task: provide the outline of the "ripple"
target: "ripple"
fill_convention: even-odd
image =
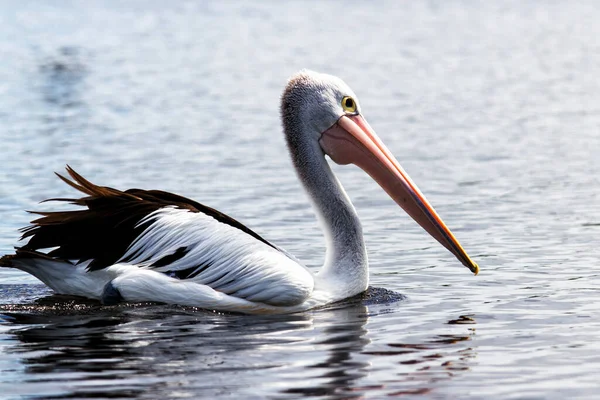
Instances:
[[[281,86],[294,71],[307,67],[340,75],[355,89],[368,120],[482,268],[475,278],[399,209],[369,177],[357,168],[332,165],[360,214],[372,272],[369,293],[320,310],[288,316],[251,317],[151,304],[105,307],[78,299],[53,296],[33,278],[14,270],[0,270],[0,383],[7,398],[175,398],[381,398],[392,396],[427,398],[584,398],[596,395],[600,329],[600,252],[597,241],[600,164],[598,53],[599,9],[596,3],[526,2],[405,2],[347,3],[256,2],[126,3],[111,1],[68,4],[3,2],[0,6],[0,127],[2,170],[0,177],[0,253],[10,253],[30,216],[22,211],[49,197],[68,197],[73,194],[51,174],[69,164],[97,183],[123,189],[135,187],[173,191],[226,212],[295,255],[316,271],[326,255],[322,233],[290,165],[280,127],[278,108]]]

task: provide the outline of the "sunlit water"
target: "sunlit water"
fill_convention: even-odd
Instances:
[[[371,267],[371,285],[407,295],[404,301],[355,300],[324,310],[286,316],[246,317],[171,306],[150,305],[102,307],[95,303],[54,297],[33,278],[14,270],[0,270],[0,398],[211,398],[381,398],[385,396],[444,398],[542,398],[593,397],[599,391],[600,349],[600,38],[600,4],[592,2],[434,2],[213,2],[112,2],[2,2],[0,13],[0,254],[10,253],[30,215],[22,211],[52,206],[36,204],[47,197],[68,197],[74,193],[52,174],[68,164],[98,184],[120,187],[160,188],[191,197],[232,215],[316,269],[323,261],[325,243],[288,160],[278,117],[279,94],[288,76],[304,67],[340,75],[359,95],[366,117],[483,270],[476,278],[415,224],[363,172],[353,167],[334,167],[363,220]]]

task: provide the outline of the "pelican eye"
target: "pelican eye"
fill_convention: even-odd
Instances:
[[[355,100],[351,97],[347,96],[343,98],[341,103],[342,107],[346,112],[351,113],[355,113],[357,109],[357,108]]]

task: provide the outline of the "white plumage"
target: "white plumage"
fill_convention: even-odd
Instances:
[[[146,218],[152,223],[135,241],[119,263],[126,265],[132,265],[165,273],[186,270],[193,276],[185,281],[208,286],[222,293],[251,301],[280,306],[288,306],[300,304],[308,298],[313,289],[314,281],[312,274],[304,267],[277,250],[241,231],[202,213],[196,213],[171,207],[156,210]],[[148,267],[181,248],[185,248],[187,252],[184,256],[165,266],[153,268]]]

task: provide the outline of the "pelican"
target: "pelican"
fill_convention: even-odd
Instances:
[[[26,244],[0,259],[0,266],[20,269],[36,277],[57,293],[96,299],[108,305],[124,302],[154,302],[192,306],[212,310],[252,314],[291,313],[312,309],[356,295],[366,290],[369,282],[368,260],[360,221],[350,200],[325,159],[326,155],[338,164],[355,164],[371,176],[398,205],[475,275],[480,268],[467,254],[456,238],[364,118],[356,95],[345,82],[335,76],[304,70],[291,77],[281,97],[280,110],[284,134],[295,170],[312,203],[323,230],[327,245],[324,265],[317,274],[313,273],[292,256],[236,220],[212,208],[175,194],[156,190],[131,189],[124,191],[92,184],[67,165],[68,178],[57,174],[63,181],[84,194],[81,198],[48,199],[85,207],[69,211],[33,212],[42,216],[22,230]]]

